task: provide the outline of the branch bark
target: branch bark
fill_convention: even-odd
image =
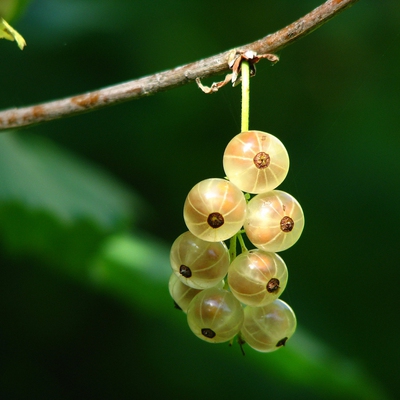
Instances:
[[[88,93],[31,106],[0,111],[0,130],[28,126],[52,120],[75,115],[130,100],[137,99],[171,89],[194,81],[197,77],[205,78],[229,71],[228,58],[231,53],[232,49],[217,55],[169,70],[124,83],[104,88]],[[280,50],[312,32],[341,12],[355,4],[359,0],[328,0],[323,4],[293,23],[278,31],[252,43],[237,48],[238,51],[252,50],[259,54],[272,53]]]

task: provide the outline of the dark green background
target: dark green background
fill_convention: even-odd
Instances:
[[[290,279],[283,297],[294,308],[300,325],[372,376],[392,399],[398,392],[399,267],[400,183],[399,173],[400,73],[400,3],[363,0],[307,37],[280,52],[281,62],[272,68],[266,60],[257,66],[257,76],[251,80],[250,128],[268,131],[283,140],[291,159],[290,173],[280,188],[296,196],[305,211],[306,225],[300,242],[281,254],[289,268]],[[0,283],[0,392],[7,398],[172,398],[267,398],[292,399],[331,398],[332,393],[319,391],[316,385],[289,384],[281,373],[267,374],[257,366],[259,362],[274,363],[280,355],[254,354],[251,348],[243,359],[237,347],[211,346],[193,337],[181,314],[169,307],[160,313],[139,301],[134,304],[120,301],[114,292],[92,287],[58,270],[57,264],[28,251],[23,254],[8,244],[7,232],[2,231]],[[0,41],[0,109],[17,107],[81,93],[178,66],[258,39],[296,20],[322,2],[317,0],[189,1],[34,0],[14,24],[29,44],[22,52],[12,42]],[[130,226],[139,235],[153,234],[169,246],[185,229],[181,210],[188,190],[201,179],[224,176],[221,159],[226,144],[240,129],[240,88],[227,87],[208,97],[193,84],[151,97],[18,131],[20,136],[40,135],[103,169],[141,196],[149,207],[132,210],[141,218]],[[165,290],[154,293],[168,303],[167,282],[169,271],[167,258],[160,274],[165,281]],[[16,218],[14,226],[17,236],[20,220]],[[344,364],[334,367],[343,372]]]

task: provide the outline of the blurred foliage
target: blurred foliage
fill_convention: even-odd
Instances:
[[[400,277],[397,265],[399,176],[399,71],[400,51],[397,45],[400,3],[364,0],[281,53],[281,62],[272,68],[265,62],[258,63],[257,76],[252,79],[250,127],[271,132],[283,141],[291,158],[291,171],[281,188],[298,198],[306,214],[306,227],[300,242],[282,254],[291,275],[283,297],[294,309],[301,327],[285,348],[273,354],[259,354],[247,348],[243,358],[237,346],[211,346],[193,337],[182,314],[173,309],[168,293],[168,246],[185,229],[181,209],[187,192],[198,180],[223,176],[221,155],[228,141],[240,130],[240,89],[228,87],[209,97],[190,85],[141,100],[15,132],[0,135],[0,248],[1,262],[0,395],[5,398],[111,398],[154,397],[189,398],[261,398],[300,399],[351,398],[376,399],[395,398],[398,392],[396,332],[399,327],[396,282]],[[23,53],[0,41],[2,63],[0,108],[17,107],[80,93],[184,64],[257,39],[282,27],[319,5],[321,1],[253,0],[243,16],[241,1],[190,1],[32,0],[24,14],[12,24],[29,42]]]
[[[18,16],[24,11],[30,0],[1,0],[0,5],[0,17],[2,17],[6,19],[6,20],[10,20],[14,19]]]

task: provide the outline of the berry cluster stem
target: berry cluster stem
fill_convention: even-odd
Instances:
[[[237,234],[236,234],[230,238],[229,250],[230,260],[230,264],[236,257],[236,250],[237,238]]]
[[[248,251],[248,250],[244,242],[244,240],[242,236],[241,232],[242,231],[238,232],[237,236],[241,247],[241,252],[243,253],[247,251]]]
[[[241,132],[249,131],[249,112],[250,90],[250,68],[248,62],[243,60],[241,64],[242,86],[242,102],[241,125]]]
[[[248,250],[245,244],[242,236],[243,230],[237,232],[234,236],[230,238],[229,248],[230,262],[231,264],[237,255],[237,241],[238,239],[241,249],[241,253],[248,251]]]

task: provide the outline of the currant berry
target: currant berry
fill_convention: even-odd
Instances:
[[[243,309],[239,301],[228,291],[215,287],[202,291],[193,298],[189,305],[187,312],[187,318],[189,326],[193,333],[201,339],[211,343],[222,343],[230,340],[240,331],[243,321],[244,316]]]
[[[170,261],[172,269],[177,277],[186,285],[196,289],[204,289],[214,286],[225,277],[230,263],[229,251],[224,242],[207,242],[198,238],[188,231],[180,235],[174,242],[171,248],[170,255]]]
[[[169,292],[172,298],[182,311],[186,313],[190,302],[202,289],[195,289],[185,285],[173,272],[170,277],[169,284]],[[224,285],[224,280],[221,281],[215,286],[222,289]]]
[[[203,240],[214,242],[226,240],[236,234],[243,225],[246,214],[246,201],[242,192],[232,183],[224,179],[213,178],[201,181],[192,188],[187,197],[184,206],[184,220],[189,230],[196,236]]]
[[[244,310],[244,322],[241,331],[241,338],[251,347],[260,352],[271,352],[276,350],[285,345],[286,341],[292,336],[296,329],[297,321],[294,313],[290,306],[280,299],[278,299],[273,302],[263,307],[253,307],[247,306]]]
[[[279,252],[287,249],[297,242],[304,228],[304,215],[301,206],[294,197],[287,193],[279,190],[274,190],[269,192],[257,195],[249,201],[248,206],[246,219],[244,225],[245,232],[249,240],[259,249],[269,252]]]
[[[277,299],[285,289],[288,278],[288,273],[286,265],[280,256],[275,253],[267,252],[256,249],[241,254],[236,257],[229,267],[228,272],[228,281],[230,289],[234,296],[242,303],[250,306],[259,307],[270,303]]]
[[[229,180],[244,192],[253,193],[263,193],[274,189],[283,182],[288,172],[289,166],[289,158],[285,147],[279,139],[268,133],[260,131],[246,131],[235,136],[228,144],[225,150],[223,158],[223,165],[225,173]]]
[[[195,289],[185,285],[173,272],[170,277],[169,284],[169,292],[172,298],[182,311],[187,312],[187,309],[190,302],[202,289]]]

